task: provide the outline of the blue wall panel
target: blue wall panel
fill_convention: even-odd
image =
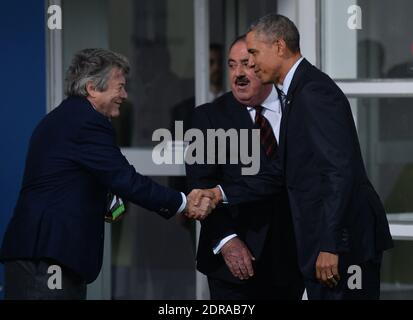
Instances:
[[[1,65],[0,78],[0,114],[2,118],[0,128],[0,148],[1,152],[0,163],[0,241],[2,241],[5,229],[14,209],[21,183],[28,143],[33,129],[46,112],[46,70],[45,19],[46,15],[45,0],[21,0],[19,1],[3,1],[0,6],[0,61]],[[0,264],[0,287],[4,284],[3,266]],[[0,291],[0,299],[4,294]]]

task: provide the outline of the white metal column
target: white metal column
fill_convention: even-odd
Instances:
[[[300,45],[303,56],[310,62],[315,65],[319,65],[317,54],[318,53],[317,49],[319,46],[318,25],[317,14],[317,0],[278,0],[278,13],[284,15],[293,21],[296,25],[300,33]]]
[[[50,111],[58,105],[62,101],[63,97],[63,76],[62,49],[62,30],[51,30],[47,28],[45,33],[46,35],[46,41],[47,49],[46,47],[47,58],[46,69],[47,79],[47,101],[46,112]],[[61,0],[50,0],[46,1],[46,8],[52,5],[57,5],[61,7]],[[48,17],[44,17],[47,19]]]
[[[195,40],[195,86],[196,106],[208,102],[209,78],[209,0],[194,0],[194,20],[195,30],[194,34]],[[204,275],[197,271],[196,272],[196,299],[209,299],[209,291],[206,278]],[[200,230],[200,223],[197,221],[196,228],[196,236],[197,242],[196,247],[198,247],[198,242]]]

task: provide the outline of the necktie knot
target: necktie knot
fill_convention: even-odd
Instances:
[[[281,106],[283,113],[285,110],[287,97],[285,93],[281,89],[277,88],[277,90]]]
[[[264,108],[260,105],[252,107],[256,110],[256,113],[261,114],[262,114],[263,109]]]
[[[264,107],[260,105],[252,107],[254,108],[256,112],[255,117],[255,123],[259,125],[261,124],[259,124],[263,117],[263,113]]]

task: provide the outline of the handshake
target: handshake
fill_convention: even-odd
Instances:
[[[216,187],[212,189],[195,189],[190,192],[187,197],[187,204],[184,212],[187,217],[192,219],[201,220],[205,219],[222,199],[222,195],[220,189]]]

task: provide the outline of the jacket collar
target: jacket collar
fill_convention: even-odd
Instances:
[[[290,85],[286,94],[287,96],[287,100],[291,99],[294,93],[294,92],[297,88],[299,83],[303,76],[312,66],[308,61],[304,58],[299,64],[295,72]]]

